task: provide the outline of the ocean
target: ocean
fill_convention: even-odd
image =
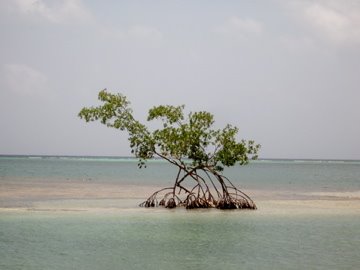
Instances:
[[[360,269],[360,161],[308,160],[261,160],[252,162],[246,166],[240,166],[225,170],[224,174],[238,187],[252,197],[259,210],[239,210],[223,211],[215,209],[197,210],[151,208],[141,208],[137,205],[159,188],[171,185],[177,170],[160,160],[149,161],[147,168],[138,169],[136,160],[131,158],[22,156],[0,156],[0,269],[181,269]]]

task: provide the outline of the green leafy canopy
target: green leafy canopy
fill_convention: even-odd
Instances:
[[[98,98],[103,104],[96,107],[85,107],[80,111],[79,116],[87,122],[92,121],[98,121],[108,126],[128,132],[130,145],[132,152],[139,160],[139,166],[142,167],[147,159],[154,157],[160,157],[176,165],[185,165],[191,167],[207,167],[221,172],[226,167],[234,166],[237,163],[241,165],[247,164],[250,159],[256,159],[260,145],[251,140],[247,141],[243,140],[239,141],[236,139],[239,128],[229,125],[222,129],[213,129],[214,117],[211,113],[205,111],[193,112],[184,115],[184,105],[180,106],[161,105],[153,107],[149,111],[147,121],[159,120],[162,124],[162,128],[151,131],[143,124],[134,119],[130,105],[130,103],[124,95],[120,94],[113,94],[104,89],[98,93]]]

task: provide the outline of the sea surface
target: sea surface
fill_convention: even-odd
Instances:
[[[141,208],[137,205],[158,188],[171,185],[177,170],[160,160],[150,161],[146,169],[137,169],[137,160],[130,158],[22,156],[0,156],[0,270],[25,269],[214,269],[360,269],[360,161],[308,160],[259,160],[249,164],[225,170],[224,174],[255,200],[259,209],[255,211],[238,211],[167,209],[159,208],[149,209]]]

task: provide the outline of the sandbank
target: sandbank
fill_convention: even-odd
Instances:
[[[162,208],[148,209],[137,207],[144,200],[153,192],[162,187],[152,186],[122,185],[114,183],[99,183],[84,181],[55,181],[50,183],[41,181],[36,182],[8,181],[2,181],[0,188],[0,214],[7,212],[15,212],[19,213],[23,212],[80,213],[84,212],[93,213],[126,213],[131,212],[148,213],[166,211],[170,210]],[[257,215],[360,215],[360,191],[307,192],[256,190],[247,190],[246,193],[252,196],[258,207],[258,210],[253,212]],[[210,211],[221,211],[212,208]],[[184,211],[179,209],[175,211]]]

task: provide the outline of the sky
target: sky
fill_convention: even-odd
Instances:
[[[185,103],[187,111],[207,110],[215,115],[216,127],[221,128],[228,123],[240,127],[239,138],[252,139],[261,144],[260,158],[360,159],[360,1],[346,0],[306,0],[300,1],[282,0],[254,1],[186,0],[141,1],[133,0],[112,1],[80,0],[15,0],[0,2],[0,154],[129,156],[130,152],[126,134],[97,123],[86,124],[76,116],[82,107],[97,104],[97,93],[104,88],[125,94],[131,102],[135,117],[145,123],[148,109],[159,104],[180,105]]]

